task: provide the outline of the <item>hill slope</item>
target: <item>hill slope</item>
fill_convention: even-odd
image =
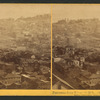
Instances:
[[[50,47],[50,43],[51,31],[50,33],[51,29],[51,19],[50,15],[46,14],[44,15],[37,15],[39,16],[25,18],[23,17],[16,19],[16,20],[11,18],[7,19],[0,19],[0,48],[8,48],[8,49],[12,48],[14,50],[31,50],[35,52],[40,52],[41,49],[41,52],[45,52],[48,48],[49,51]]]
[[[72,45],[82,48],[93,48],[100,49],[100,20],[98,19],[81,19],[77,20],[61,20],[56,23],[53,23],[53,44],[56,45],[60,45],[64,46],[70,44],[68,45]]]

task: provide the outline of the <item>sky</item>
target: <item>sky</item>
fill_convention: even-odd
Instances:
[[[100,20],[100,5],[98,4],[92,5],[94,4],[69,4],[65,5],[59,4],[61,5],[57,4],[59,5],[53,5],[52,10],[52,19],[53,17],[52,21],[55,22],[59,21],[57,20],[66,19],[64,18],[68,19],[66,18],[71,19],[84,19],[95,18],[99,18]]]
[[[40,5],[41,4],[0,4],[0,19],[5,18],[12,18],[27,17],[33,17],[37,15],[50,14],[51,14],[51,5],[44,4]]]
[[[98,4],[92,5],[94,4],[65,4],[67,5],[57,4],[58,5],[53,4],[52,9],[52,20],[53,22],[57,22],[58,20],[67,18],[70,19],[84,19],[95,18],[99,18],[100,20],[100,5]],[[47,4],[0,4],[0,19],[5,18],[12,18],[27,17],[33,17],[37,15],[50,14],[51,14],[51,5]]]

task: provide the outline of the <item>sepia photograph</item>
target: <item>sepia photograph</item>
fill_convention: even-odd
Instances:
[[[79,4],[67,4],[63,5],[61,4],[59,5],[53,5],[52,8],[52,36],[53,45],[52,47],[53,51],[53,55],[52,57],[53,61],[52,86],[53,90],[67,90],[71,89],[80,90],[95,90],[100,89],[100,5]]]
[[[51,64],[51,5],[43,4],[45,5],[35,4],[0,4],[0,89],[47,89],[49,90],[51,86],[51,74],[50,76]]]

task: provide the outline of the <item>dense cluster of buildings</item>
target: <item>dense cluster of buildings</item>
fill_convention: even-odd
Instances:
[[[21,58],[20,61],[21,63],[20,64],[16,64],[13,62],[8,62],[0,61],[0,88],[3,89],[16,89],[14,88],[19,89],[49,89],[50,87],[50,68],[49,64],[50,62],[43,63],[44,62],[46,62],[42,60],[42,62],[41,61],[41,57],[40,60],[36,60],[38,59],[34,56],[36,55],[32,55],[32,56],[29,57],[31,58]]]
[[[84,66],[86,55],[87,57],[86,51],[80,52],[82,51],[76,51],[78,50],[74,48],[69,46],[68,48],[68,46],[62,49],[64,52],[63,54],[60,54],[60,52],[56,51],[54,52],[58,52],[57,54],[59,55],[55,55],[54,58],[54,62],[58,62],[62,59],[64,59],[66,61],[66,65],[69,65],[65,67],[78,67],[82,68]]]
[[[71,78],[71,80],[76,82],[77,85],[78,83],[78,88],[76,85],[76,88],[88,89],[95,88],[93,89],[97,88],[100,88],[99,85],[100,87],[100,70],[98,69],[95,70],[97,71],[91,71],[85,67],[87,67],[87,66],[91,68],[90,64],[91,65],[94,65],[90,63],[87,59],[87,57],[93,53],[93,51],[87,51],[84,49],[75,48],[70,46],[66,46],[65,48],[56,47],[52,49],[54,49],[53,62],[55,69],[56,69],[60,72],[64,74],[63,75],[65,74],[66,76]],[[94,70],[95,68],[97,66],[94,66]],[[88,62],[88,66],[87,64]],[[60,49],[57,49],[58,48]]]

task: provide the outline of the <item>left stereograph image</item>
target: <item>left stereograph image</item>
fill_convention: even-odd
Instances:
[[[50,82],[51,77],[50,73],[51,65],[51,39],[51,7],[50,5],[30,4],[0,4],[0,89],[50,89],[51,85],[51,80]]]

